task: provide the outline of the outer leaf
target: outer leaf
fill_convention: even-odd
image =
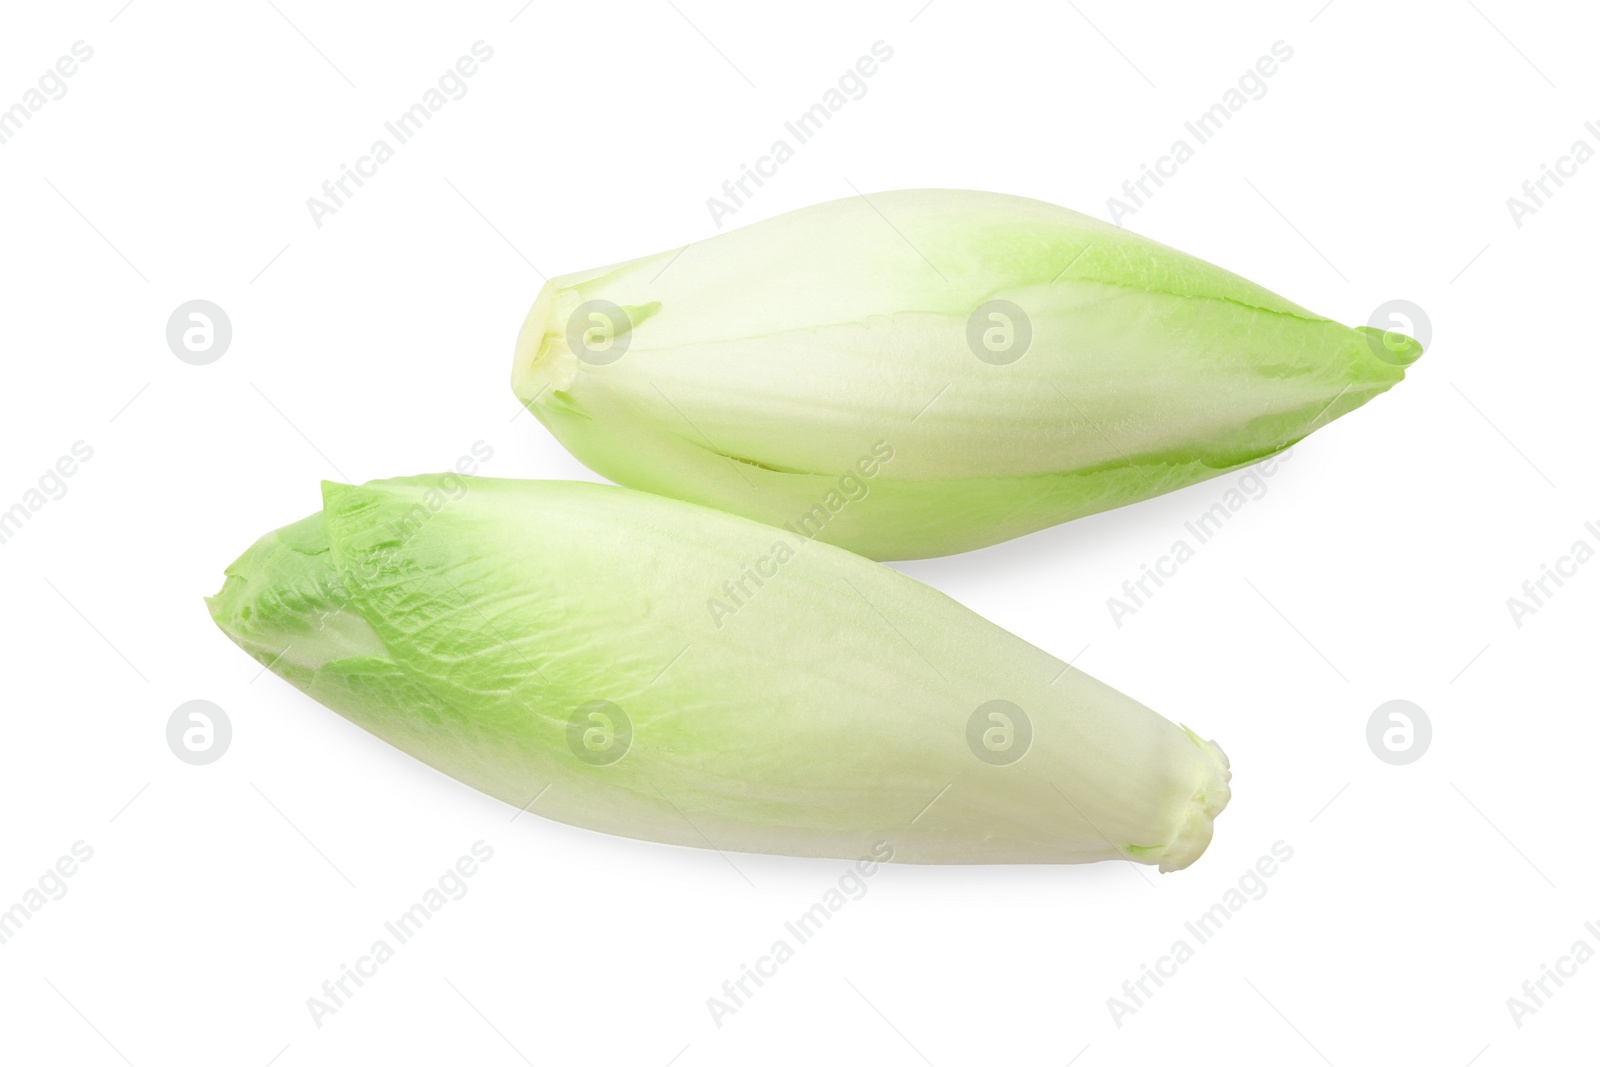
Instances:
[[[247,651],[323,703],[412,755],[496,797],[550,818],[624,836],[717,849],[860,858],[886,841],[897,860],[916,862],[1074,862],[1121,856],[1174,869],[1190,864],[1210,841],[1212,820],[1230,795],[1221,750],[911,579],[854,555],[734,516],[629,490],[583,483],[501,481],[443,476],[324,487],[324,512],[266,536],[234,563],[210,608],[219,626]]]
[[[1351,329],[1305,310],[1227,271],[1087,216],[1041,202],[991,193],[921,190],[852,198],[803,209],[658,255],[553,279],[542,289],[519,337],[513,375],[515,393],[582,462],[613,481],[782,525],[788,523],[872,558],[913,558],[967,550],[1175,489],[1270,456],[1398,382],[1421,346],[1397,334]],[[868,480],[857,465],[876,445],[893,456]]]

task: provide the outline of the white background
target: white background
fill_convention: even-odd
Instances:
[[[1592,469],[1598,160],[1516,226],[1505,202],[1600,120],[1591,10],[1496,1],[1181,4],[730,2],[363,4],[100,0],[74,5],[7,5],[0,27],[0,108],[12,105],[79,39],[94,55],[0,150],[0,308],[5,366],[0,511],[17,502],[80,439],[94,454],[0,551],[6,717],[0,910],[17,902],[80,839],[94,854],[0,951],[0,1059],[84,1064],[629,1063],[1137,1064],[1159,1062],[1508,1065],[1592,1058],[1600,961],[1586,965],[1518,1028],[1505,1002],[1600,922],[1594,779],[1600,731],[1592,669],[1600,563],[1587,565],[1519,628],[1505,603],[1600,520]],[[736,225],[851,192],[942,185],[1026,194],[1096,214],[1281,39],[1294,58],[1126,224],[1351,324],[1397,297],[1426,309],[1433,343],[1402,385],[1309,438],[1223,532],[1120,629],[1105,604],[1239,476],[978,552],[904,567],[995,621],[1224,745],[1233,761],[1235,797],[1202,861],[1172,876],[1122,863],[1056,868],[886,869],[720,1028],[705,1003],[845,873],[845,863],[735,856],[615,840],[524,816],[421,766],[264,673],[213,628],[200,599],[255,536],[318,507],[318,482],[444,470],[480,439],[495,449],[485,475],[592,478],[516,405],[507,385],[513,337],[542,277],[669,248],[716,232],[705,202],[880,39],[894,57],[734,218]],[[319,1028],[306,1003],[480,838],[495,850],[469,887]],[[495,51],[456,99],[320,229],[305,205],[480,38]],[[1294,856],[1120,1028],[1106,1005],[1280,839]],[[176,705],[199,697],[225,708],[235,735],[218,763],[189,767],[167,749],[164,726]],[[180,363],[163,336],[172,309],[202,297],[231,316],[233,345],[209,367]],[[1367,717],[1391,698],[1424,707],[1435,737],[1419,762],[1390,767],[1367,749]]]

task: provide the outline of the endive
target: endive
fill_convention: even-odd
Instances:
[[[1121,857],[1177,870],[1202,853],[1229,794],[1227,763],[1219,748],[970,612],[933,589],[853,554],[699,506],[605,485],[435,477],[323,486],[323,511],[264,537],[231,566],[210,611],[220,627],[251,655],[315,698],[407,753],[495,797],[553,819],[627,837],[725,850],[861,858],[889,843],[896,861],[932,863],[1074,862]],[[739,588],[733,614],[714,608]]]
[[[551,279],[539,293],[517,342],[512,383],[518,396],[579,460],[613,481],[752,517],[880,559],[925,557],[980,547],[1178,488],[1263,459],[1393,386],[1422,349],[1410,337],[1331,322],[1221,268],[1082,214],[1034,200],[982,192],[923,190],[859,196],[799,210],[657,255]]]

